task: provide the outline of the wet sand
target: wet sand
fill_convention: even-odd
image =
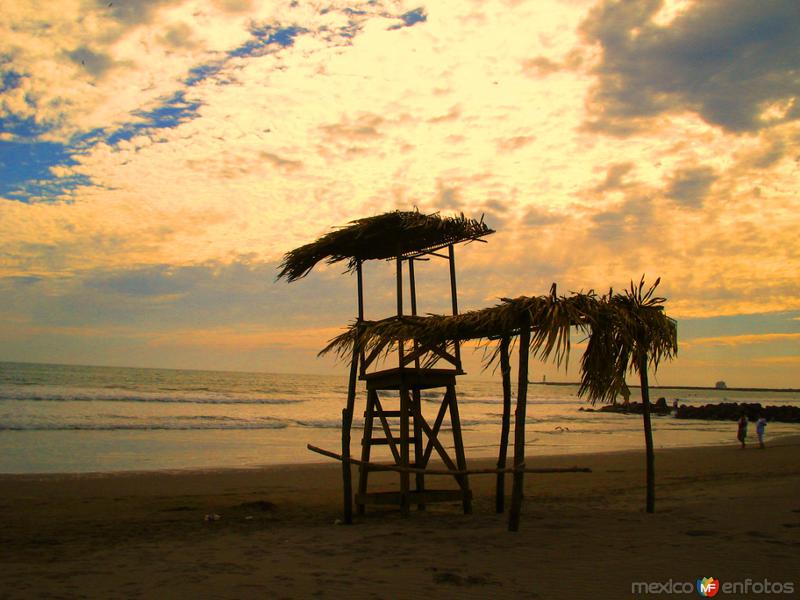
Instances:
[[[462,515],[460,504],[433,505],[404,519],[395,508],[370,509],[351,526],[336,524],[341,515],[341,466],[337,463],[236,470],[75,475],[0,475],[0,598],[485,598],[591,598],[676,597],[668,594],[632,595],[632,582],[686,582],[712,576],[723,582],[790,582],[800,591],[800,437],[773,440],[767,449],[724,447],[659,450],[656,455],[657,483],[656,514],[644,513],[644,457],[641,451],[576,456],[528,457],[528,467],[587,466],[593,473],[527,475],[521,529],[517,534],[506,531],[507,515],[494,514],[494,476],[473,477],[474,515]],[[380,474],[384,490],[396,486],[397,475]],[[491,461],[472,461],[471,466],[491,466]],[[212,513],[221,517],[215,521],[203,520]],[[765,597],[756,594],[727,597]]]

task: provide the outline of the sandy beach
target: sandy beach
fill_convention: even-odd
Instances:
[[[632,582],[693,582],[702,577],[716,577],[722,582],[792,582],[795,590],[800,589],[797,567],[800,550],[800,437],[773,440],[765,451],[734,446],[661,450],[656,454],[657,486],[656,515],[644,513],[644,459],[643,452],[528,458],[528,466],[587,466],[592,473],[527,475],[521,532],[508,533],[505,515],[494,514],[493,476],[472,477],[475,513],[463,516],[458,505],[436,505],[403,519],[395,509],[373,509],[351,526],[337,525],[341,509],[341,470],[338,463],[235,470],[72,475],[0,475],[0,506],[4,522],[0,534],[0,598],[392,598],[597,598],[674,597],[663,593],[632,595]],[[396,485],[396,475],[382,474],[388,486]],[[207,514],[220,515],[219,521],[204,521]],[[492,465],[486,460],[471,462],[471,466]],[[727,597],[765,597],[754,593]]]

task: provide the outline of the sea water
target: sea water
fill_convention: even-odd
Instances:
[[[327,460],[307,450],[307,442],[339,452],[341,445],[341,412],[346,400],[347,380],[345,376],[306,375],[0,363],[0,473],[97,472],[199,468],[227,468]],[[590,405],[577,395],[577,385],[530,385],[526,426],[528,456],[599,452],[642,448],[642,416],[580,411]],[[457,393],[467,458],[495,456],[498,448],[502,410],[501,381],[472,379],[459,377]],[[671,447],[735,443],[736,423],[677,419],[669,416],[653,418],[655,447]],[[800,394],[793,392],[755,392],[659,388],[651,391],[651,400],[664,395],[670,405],[676,397],[681,403],[760,402],[764,405],[800,404]],[[363,387],[359,386],[352,437],[354,454],[359,450],[365,398]],[[441,401],[441,390],[423,391],[423,415],[432,424]],[[767,437],[800,433],[800,424],[769,423]],[[453,445],[447,419],[439,437],[447,448]],[[382,403],[387,410],[398,403],[397,393],[386,395]],[[639,400],[635,388],[631,400]]]

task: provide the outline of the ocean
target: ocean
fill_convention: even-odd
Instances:
[[[82,473],[139,470],[210,469],[326,461],[306,449],[307,442],[339,452],[341,413],[346,397],[347,377],[335,376],[78,366],[0,362],[0,473]],[[577,385],[530,385],[526,428],[528,456],[600,452],[642,448],[641,416],[580,411],[590,405],[577,395]],[[460,377],[457,390],[467,458],[494,456],[497,452],[502,408],[501,381],[472,379]],[[656,448],[735,443],[736,423],[676,419],[669,416],[653,418]],[[676,397],[681,403],[702,404],[725,401],[760,402],[765,405],[800,404],[800,393],[664,388],[650,390],[652,401],[663,395],[671,405]],[[352,449],[357,456],[366,394],[360,390],[356,405]],[[800,424],[769,423],[767,438],[800,433]],[[423,414],[433,422],[440,397],[437,391],[424,392]],[[448,447],[449,431],[444,427],[440,438]],[[637,388],[630,400],[639,401]],[[384,404],[393,402],[389,394]]]

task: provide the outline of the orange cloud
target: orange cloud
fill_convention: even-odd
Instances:
[[[772,356],[768,357],[764,357],[754,358],[752,362],[760,365],[791,366],[800,365],[800,356]]]
[[[183,348],[205,348],[232,351],[247,351],[266,348],[292,348],[318,351],[322,349],[328,340],[343,332],[342,327],[274,329],[267,329],[262,326],[250,327],[244,324],[236,327],[221,327],[202,329],[187,329],[154,334],[150,336],[150,345],[158,347]]]
[[[701,346],[734,346],[771,343],[780,342],[800,342],[800,333],[771,333],[767,334],[751,334],[727,336],[722,336],[698,338],[681,341],[681,347],[686,348]]]

